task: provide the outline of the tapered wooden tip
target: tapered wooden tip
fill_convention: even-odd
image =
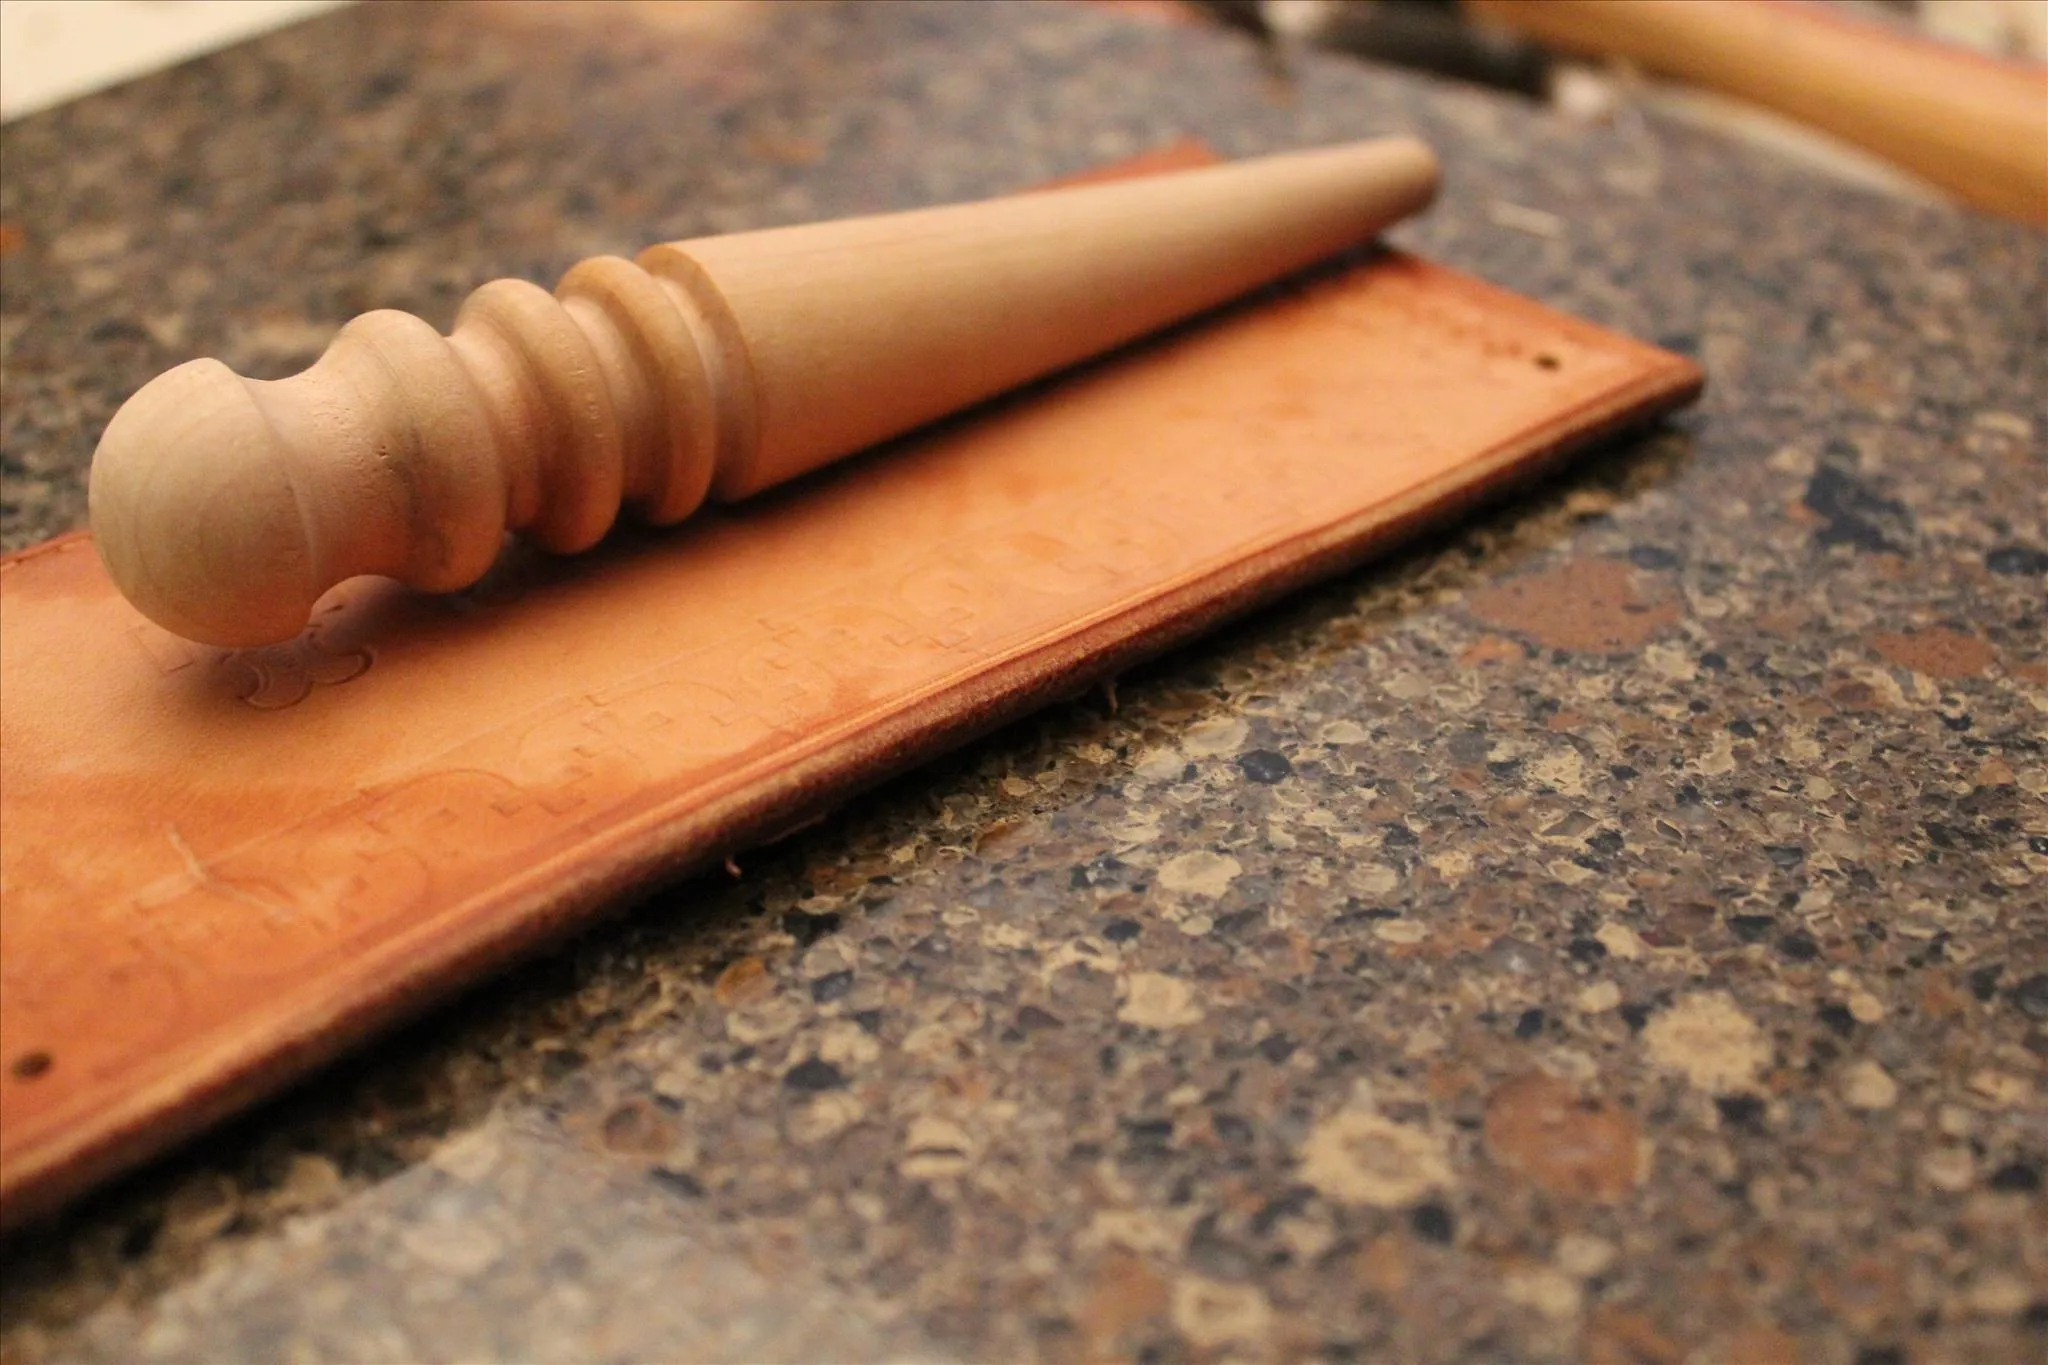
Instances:
[[[707,498],[736,499],[1189,316],[1367,238],[1427,203],[1436,186],[1436,159],[1420,142],[1396,138],[1145,178],[914,212],[664,244],[631,261],[602,256],[576,266],[552,295],[532,284],[498,280],[471,295],[446,338],[409,314],[375,311],[348,324],[313,368],[284,381],[247,381],[212,359],[184,364],[145,386],[114,417],[95,455],[90,490],[93,529],[108,573],[139,610],[178,634],[227,647],[272,643],[297,633],[321,593],[356,574],[385,574],[431,592],[465,587],[486,572],[509,529],[560,553],[583,550],[601,538],[625,505],[658,525],[684,518]]]

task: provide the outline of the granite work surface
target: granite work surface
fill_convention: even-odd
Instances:
[[[0,1361],[1293,1360],[1921,1363],[2037,1359],[2048,1350],[2048,360],[2048,240],[2007,225],[1813,183],[1794,169],[1655,123],[1580,130],[1506,100],[1334,60],[1300,59],[1283,85],[1231,35],[1076,7],[582,5],[358,7],[9,126],[0,137],[0,452],[9,547],[79,524],[87,456],[113,406],[155,372],[200,353],[267,377],[303,368],[347,315],[390,304],[446,325],[461,294],[498,273],[550,280],[579,256],[709,231],[996,192],[1192,134],[1233,155],[1409,129],[1444,152],[1446,195],[1401,244],[1704,360],[1711,388],[1698,410],[1482,517],[910,776],[722,876],[661,889],[558,954],[500,980],[5,1247]]]

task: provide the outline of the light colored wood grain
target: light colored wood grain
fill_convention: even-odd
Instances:
[[[246,381],[215,360],[190,361],[149,383],[116,414],[97,449],[90,481],[92,528],[111,578],[144,614],[178,634],[215,645],[256,646],[296,636],[319,596],[349,577],[379,573],[432,592],[466,587],[490,568],[509,529],[565,554],[590,548],[627,506],[656,525],[680,520],[710,497],[733,501],[1158,329],[1367,239],[1429,201],[1437,180],[1436,158],[1420,142],[1397,138],[973,204],[662,244],[638,259],[594,258],[573,268],[553,295],[530,283],[497,280],[470,296],[448,338],[406,313],[376,311],[351,322],[312,369],[284,381]]]
[[[1871,151],[1980,209],[2048,227],[2048,68],[1993,58],[1903,34],[1808,4],[1757,0],[1464,0],[1474,14],[1567,50],[1625,59],[1647,69],[1763,105]]]

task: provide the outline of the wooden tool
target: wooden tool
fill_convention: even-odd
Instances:
[[[244,380],[216,360],[190,361],[146,385],[115,416],[97,449],[89,483],[92,527],[110,576],[137,608],[171,631],[206,643],[249,647],[294,637],[326,590],[355,575],[382,574],[433,592],[467,587],[492,565],[510,528],[557,552],[584,551],[605,535],[625,502],[655,525],[682,520],[710,497],[731,502],[1227,300],[1369,237],[1428,202],[1438,179],[1434,155],[1418,141],[1396,138],[1002,200],[669,243],[638,258],[593,257],[570,270],[553,296],[529,283],[500,279],[469,296],[448,338],[407,313],[376,311],[352,321],[308,372],[276,383]]]
[[[1898,32],[1821,5],[1771,0],[1465,0],[1474,14],[1567,50],[1617,58],[1773,109],[1873,152],[1982,210],[2048,227],[2048,67],[2001,60]]]

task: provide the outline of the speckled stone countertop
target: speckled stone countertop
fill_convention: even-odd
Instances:
[[[552,958],[501,980],[7,1247],[0,1359],[118,1361],[1582,1360],[1610,1364],[2009,1362],[2048,1353],[2048,350],[2048,241],[2014,227],[1820,185],[1758,155],[1641,121],[1585,132],[1504,100],[1329,59],[1303,59],[1284,88],[1230,35],[1078,8],[590,5],[352,9],[6,128],[0,203],[5,541],[18,546],[80,522],[87,455],[114,405],[159,369],[203,353],[264,376],[301,368],[352,312],[399,305],[445,326],[460,294],[498,273],[551,280],[578,256],[708,231],[999,191],[1192,133],[1235,155],[1407,128],[1444,151],[1448,191],[1404,245],[1704,360],[1712,385],[1700,409],[1453,533],[1291,602],[895,785],[722,878],[666,888]]]

